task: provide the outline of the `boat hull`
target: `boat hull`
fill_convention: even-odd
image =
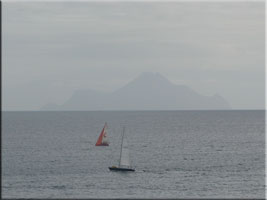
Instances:
[[[107,143],[103,143],[101,144],[97,144],[94,146],[109,146],[109,144]]]
[[[131,171],[131,172],[135,171],[135,169],[127,168],[113,167],[109,167],[109,170],[112,171],[118,171],[127,172]]]

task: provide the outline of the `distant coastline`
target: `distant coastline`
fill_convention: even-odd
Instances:
[[[105,93],[89,89],[85,90],[76,90],[73,94],[65,103],[59,105],[52,103],[47,104],[42,107],[41,110],[106,110],[231,110],[231,105],[227,100],[218,94],[210,96],[201,95],[186,85],[175,85],[162,75],[158,73],[147,72],[140,75],[140,76],[131,81],[123,87],[110,93]]]

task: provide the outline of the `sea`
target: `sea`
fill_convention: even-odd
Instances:
[[[15,112],[2,112],[2,198],[8,198],[265,198],[265,111],[261,110],[249,111],[234,111],[107,111]],[[125,134],[130,152],[131,164],[137,171],[125,173],[109,171],[108,167],[118,165],[120,153],[122,130],[125,126]],[[94,146],[106,121],[108,126],[107,135],[110,146]]]

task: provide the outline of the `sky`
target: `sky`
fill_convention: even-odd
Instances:
[[[2,110],[38,110],[47,103],[53,103],[62,104],[69,99],[75,90],[82,89],[92,89],[107,92],[111,92],[123,86],[144,72],[158,72],[174,83],[186,85],[201,94],[206,95],[220,94],[229,102],[233,109],[265,109],[265,103],[265,6],[263,2],[121,2],[6,2],[2,3]]]

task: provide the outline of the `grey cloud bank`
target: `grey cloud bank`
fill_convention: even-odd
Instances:
[[[3,110],[38,110],[44,105],[50,102],[62,104],[68,100],[76,90],[87,89],[109,92],[116,90],[144,71],[159,72],[173,82],[179,85],[186,85],[203,95],[211,95],[218,93],[227,99],[234,109],[264,109],[264,21],[264,2],[221,2],[217,3],[205,2],[172,2],[166,3],[152,2],[148,3],[140,2],[123,3],[119,2],[102,3],[90,2],[41,2],[37,3],[29,2],[4,2],[3,7],[3,62],[2,66],[3,80]]]

